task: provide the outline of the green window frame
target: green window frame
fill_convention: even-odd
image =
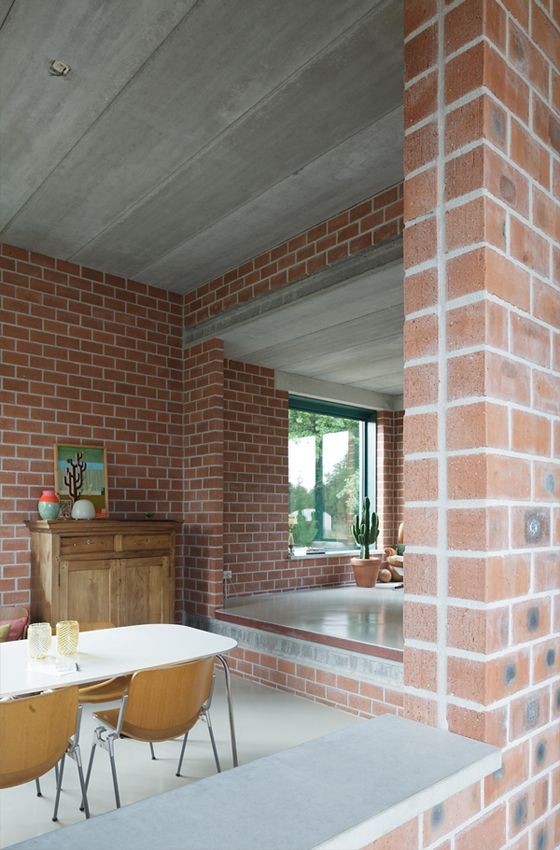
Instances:
[[[292,395],[289,396],[289,411],[298,411],[359,422],[359,438],[355,460],[359,471],[357,503],[354,504],[354,510],[358,510],[365,496],[369,496],[373,509],[376,509],[376,411],[353,406]],[[318,545],[322,546],[326,536],[323,525],[324,487],[317,484],[317,478],[322,476],[322,466],[315,473],[315,488],[314,515],[319,517],[317,530],[318,536]],[[356,548],[347,530],[345,549]],[[291,523],[295,523],[294,516],[295,512],[293,503],[290,507]],[[328,538],[335,543],[337,538]]]

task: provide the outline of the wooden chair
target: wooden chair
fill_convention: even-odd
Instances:
[[[60,762],[60,767],[57,773],[57,788],[52,821],[57,820],[65,757],[69,755],[76,761],[82,794],[82,804],[86,818],[90,817],[78,740],[79,726],[78,687],[71,687],[47,692],[37,695],[0,702],[0,788],[12,787],[40,777]]]
[[[128,675],[124,675],[88,685],[83,686],[79,688],[79,700],[80,704],[97,704],[120,700],[127,692],[132,677]],[[80,623],[80,631],[84,632],[93,630],[114,628],[114,624],[109,622],[95,622],[91,623]]]
[[[109,755],[117,809],[121,806],[114,754],[114,742],[122,737],[146,742],[163,741],[183,735],[183,741],[176,776],[180,775],[188,734],[201,716],[206,720],[217,769],[221,770],[209,712],[213,683],[214,656],[175,666],[137,672],[132,677],[128,691],[119,708],[95,712],[95,716],[107,725],[95,728],[85,784],[88,788],[96,746],[105,749]],[[107,726],[114,730],[107,733]]]

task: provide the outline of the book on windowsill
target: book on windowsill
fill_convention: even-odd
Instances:
[[[306,555],[311,555],[326,554],[326,550],[323,548],[319,548],[309,547],[306,551]]]

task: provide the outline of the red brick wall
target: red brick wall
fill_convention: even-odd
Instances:
[[[181,296],[5,244],[0,253],[1,286],[0,327],[2,342],[2,410],[0,533],[0,600],[3,604],[26,603],[29,598],[29,537],[23,521],[36,516],[36,504],[43,488],[53,486],[53,442],[66,440],[105,444],[108,455],[110,514],[118,518],[141,516],[151,510],[158,516],[181,517],[182,497],[182,449]]]
[[[367,718],[386,713],[403,715],[403,695],[402,691],[368,682],[349,676],[290,661],[241,647],[237,647],[228,657],[231,668],[238,675],[287,692]]]
[[[407,547],[405,578],[405,714],[499,746],[503,749],[503,769],[372,846],[376,850],[401,850],[404,839],[414,848],[554,848],[560,845],[560,584],[560,525],[558,521],[560,409],[560,254],[558,248],[560,177],[560,125],[557,62],[560,49],[559,4],[533,2],[409,0],[405,4],[405,424],[405,516]]]
[[[288,394],[274,389],[274,373],[269,369],[226,360],[224,394],[225,401],[224,470],[224,569],[232,569],[233,577],[228,588],[229,596],[354,583],[349,555],[287,559],[288,469]],[[378,413],[378,434],[384,434],[380,451],[380,471],[377,488],[385,494],[381,516],[388,535],[380,534],[379,543],[386,538],[388,546],[396,541],[397,526],[402,516],[402,412],[383,412]]]
[[[224,568],[232,570],[233,578],[228,589],[232,595],[282,589],[291,576],[287,575],[289,564],[287,557],[288,471],[288,394],[274,389],[274,371],[249,364],[226,361],[224,394],[225,404],[224,475]]]
[[[287,531],[285,525],[287,514],[287,395],[274,391],[272,371],[230,362],[226,367],[224,473],[225,498],[224,525],[224,568],[233,570],[233,578],[227,589],[230,596],[303,587],[314,587],[353,582],[353,577],[347,556],[311,559],[286,559]],[[397,236],[402,232],[402,185],[398,184],[340,213],[199,287],[184,297],[185,325],[193,326],[281,286],[288,285],[352,254]],[[262,424],[265,420],[284,442],[272,452],[267,433]],[[271,493],[264,486],[267,476],[282,482]],[[397,495],[392,495],[390,526],[396,531],[393,503]],[[263,469],[262,456],[267,458],[268,467]],[[395,462],[391,446],[391,464]],[[198,595],[194,607],[200,607]],[[271,514],[271,504],[277,511]]]
[[[377,510],[380,515],[380,532],[377,546],[382,549],[388,546],[394,546],[397,540],[398,525],[403,519],[404,504],[403,499],[403,411],[378,411],[377,416]]]
[[[348,556],[288,560],[287,520],[288,508],[287,463],[288,441],[288,399],[286,393],[275,389],[273,371],[224,359],[222,340],[212,340],[189,348],[184,355],[184,403],[185,447],[184,470],[185,491],[184,514],[184,573],[178,584],[177,612],[210,616],[224,603],[223,569],[231,569],[233,576],[227,587],[230,596],[345,583],[352,579]]]
[[[224,369],[223,340],[212,340],[192,347],[185,351],[183,360],[184,372],[183,376],[184,452],[183,471],[184,485],[183,525],[184,533],[184,548],[181,554],[184,560],[184,576],[177,600],[178,615],[184,610],[203,616],[211,615],[223,602],[223,530],[224,508]]]
[[[402,184],[398,184],[340,213],[260,255],[226,272],[219,277],[202,285],[185,296],[185,324],[194,326],[251,299],[292,283],[372,246],[396,237],[402,232]]]
[[[404,456],[403,449],[404,427],[404,411],[395,411],[394,417],[393,434],[393,441],[394,445],[393,454],[393,472],[394,501],[395,533],[397,534],[399,525],[404,519]]]

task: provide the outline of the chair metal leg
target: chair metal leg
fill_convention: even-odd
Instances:
[[[36,792],[36,796],[38,797],[42,797],[42,793],[39,778],[35,778]]]
[[[55,823],[58,819],[58,812],[63,775],[64,771],[65,759],[65,755],[63,755],[61,759],[56,791],[55,804],[52,819]]]
[[[237,748],[234,723],[233,709],[231,693],[229,668],[226,660],[222,655],[218,654],[216,657],[221,663],[224,671],[227,697],[229,721],[231,742],[233,763],[234,768],[238,766]]]
[[[184,736],[179,760],[177,769],[176,774],[177,778],[181,776],[181,769],[185,751],[186,746],[189,732],[187,731]]]
[[[149,743],[151,754],[152,760],[156,760],[153,744],[154,743],[150,742]]]
[[[215,761],[218,774],[221,773],[221,768],[217,748],[209,711],[205,711],[204,714],[207,724],[211,743]]]
[[[72,756],[76,762],[82,797],[80,808],[80,810],[84,810],[86,819],[90,819],[90,813],[85,783],[84,779],[80,749],[77,745],[73,751]]]
[[[109,756],[115,796],[116,805],[117,809],[121,807],[119,790],[114,755],[114,742],[120,735],[115,732],[109,733],[105,738],[103,734],[107,731],[105,727],[101,726],[94,730],[92,746],[84,786],[84,790],[87,794],[96,746],[100,746],[108,752]],[[87,802],[84,797],[80,810],[85,810],[85,806]]]
[[[108,747],[111,769],[113,781],[116,805],[116,808],[120,808],[121,806],[118,782],[115,763],[114,754],[113,738],[109,738],[108,741],[109,747]]]
[[[88,763],[88,766],[86,774],[85,783],[86,790],[88,789],[92,768],[96,747],[96,741],[94,736],[94,740],[92,744],[90,755]]]
[[[86,793],[88,788],[91,774],[94,757],[96,748],[97,740],[97,728],[94,732],[92,745],[84,784]],[[83,795],[81,803],[79,807],[81,811],[85,811],[85,798]]]

